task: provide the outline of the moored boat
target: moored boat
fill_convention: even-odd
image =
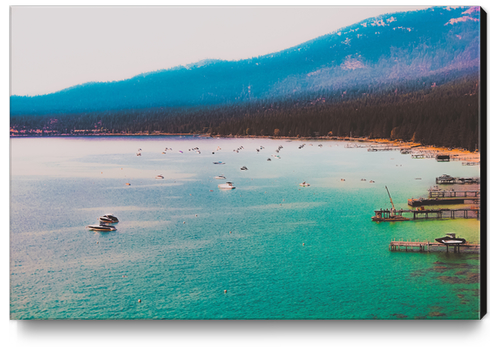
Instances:
[[[106,214],[101,217],[99,217],[99,221],[106,223],[118,223],[119,221],[117,217],[112,214]]]
[[[218,188],[223,189],[234,189],[237,187],[233,186],[233,183],[231,182],[225,182],[227,183],[218,185]]]
[[[104,224],[101,224],[97,225],[90,225],[86,227],[90,230],[97,231],[114,231],[117,229],[113,226]]]
[[[436,238],[435,241],[436,241],[443,244],[450,245],[455,245],[462,244],[466,243],[466,240],[463,238],[457,238],[455,233],[446,233],[446,236],[441,238]]]

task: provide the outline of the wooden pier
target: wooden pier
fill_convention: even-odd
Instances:
[[[458,191],[452,190],[444,190],[430,189],[428,190],[429,192],[428,197],[431,198],[442,198],[463,197],[480,197],[480,191],[478,190],[470,190],[466,191],[462,190]]]
[[[448,209],[444,208],[438,209],[428,209],[406,210],[401,209],[393,211],[395,215],[408,218],[413,220],[432,219],[445,219],[466,218],[464,219],[473,218],[480,219],[480,209],[478,206],[477,208],[459,209]],[[375,216],[382,218],[386,218],[387,221],[390,221],[390,217],[392,213],[392,211],[388,209],[381,209],[375,211]],[[411,215],[408,217],[405,215]]]
[[[478,177],[467,178],[461,177],[453,177],[446,175],[442,175],[444,176],[437,177],[436,180],[436,184],[480,184],[480,178]]]
[[[454,197],[452,198],[426,198],[412,199],[408,199],[408,205],[414,207],[424,206],[429,205],[439,205],[460,204],[465,204],[466,201],[469,201],[471,203],[479,203],[480,199],[479,197]]]
[[[430,205],[462,204],[466,202],[475,203],[479,204],[480,200],[480,190],[464,190],[456,191],[452,189],[450,190],[440,190],[437,188],[431,188],[427,191],[429,191],[428,198],[408,199],[408,205],[414,207]]]
[[[413,241],[393,240],[390,242],[389,249],[391,251],[412,251],[423,252],[440,251],[444,251],[444,247],[447,253],[449,251],[449,247],[453,247],[455,253],[459,253],[467,251],[472,252],[480,252],[480,244],[470,244],[448,245],[437,242],[431,242],[427,240],[423,241]]]

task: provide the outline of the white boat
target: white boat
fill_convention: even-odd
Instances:
[[[446,233],[446,236],[441,238],[436,238],[435,241],[439,242],[439,243],[451,245],[464,244],[466,243],[466,240],[463,238],[457,238],[455,233]]]
[[[301,182],[303,183],[298,184],[303,187],[307,187],[311,185],[310,184],[305,182]]]
[[[234,189],[237,187],[233,186],[233,183],[231,182],[225,182],[227,183],[218,185],[218,188],[221,189]]]
[[[220,176],[216,176],[213,178],[218,179],[225,179],[227,178],[223,175],[218,175]]]
[[[155,179],[164,179],[164,176],[160,174],[156,176]]]
[[[97,231],[115,231],[116,229],[114,226],[102,224],[98,224],[100,225],[90,225],[86,227],[90,230]]]

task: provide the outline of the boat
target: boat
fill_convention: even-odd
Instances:
[[[160,174],[156,176],[155,179],[164,179],[164,176]]]
[[[220,176],[216,176],[213,178],[218,179],[225,179],[227,178],[223,175],[218,175]]]
[[[267,158],[267,161],[271,161],[271,158]]]
[[[231,182],[225,182],[227,183],[218,185],[218,188],[223,189],[234,189],[237,187],[233,186],[233,183]]]
[[[305,182],[305,181],[299,184],[299,185],[303,187],[307,187],[311,185],[310,184]]]
[[[99,217],[99,221],[106,223],[118,223],[119,221],[117,217],[111,214],[106,214],[101,217]]]
[[[454,233],[446,233],[446,236],[441,238],[436,238],[435,241],[436,241],[443,244],[450,245],[455,245],[462,244],[466,243],[466,240],[463,238],[456,238],[456,234]]]
[[[403,217],[401,214],[399,215],[396,214],[396,209],[393,202],[387,186],[385,186],[386,189],[389,197],[392,208],[389,212],[389,216],[387,217],[383,216],[384,213],[388,213],[388,210],[384,211],[383,210],[377,211],[375,212],[375,216],[372,217],[372,221],[377,221],[375,222],[384,221],[408,221],[409,219],[410,218]]]
[[[249,169],[245,166],[243,166],[239,169],[242,170],[247,170]]]
[[[113,231],[118,230],[113,226],[104,224],[101,224],[97,225],[90,225],[86,227],[90,230],[97,231]]]
[[[213,162],[213,164],[226,164],[220,161],[216,162]]]

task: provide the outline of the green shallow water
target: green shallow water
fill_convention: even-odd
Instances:
[[[211,139],[187,137],[88,137],[82,138],[15,138],[11,140],[11,212],[10,249],[11,319],[477,319],[479,312],[479,258],[476,254],[389,252],[388,245],[392,239],[432,240],[452,231],[472,242],[479,242],[480,222],[472,219],[413,221],[401,223],[375,223],[370,220],[375,209],[391,207],[384,186],[388,185],[396,207],[407,208],[407,198],[425,196],[435,177],[445,173],[456,176],[480,176],[479,167],[463,166],[459,162],[439,163],[434,160],[415,160],[398,152],[369,152],[361,148],[345,148],[345,142],[256,139]],[[116,232],[100,233],[85,229],[104,213],[113,213],[120,218]],[[231,191],[218,190],[217,185],[224,182],[213,178],[222,173],[238,188]],[[305,188],[298,186],[304,180],[312,185]],[[265,160],[276,153],[282,159]],[[156,174],[164,174],[165,180],[155,180]],[[199,146],[201,154],[188,150]],[[280,144],[284,147],[279,153],[274,152]],[[143,155],[135,156],[140,147]],[[244,164],[250,170],[240,171]]]

